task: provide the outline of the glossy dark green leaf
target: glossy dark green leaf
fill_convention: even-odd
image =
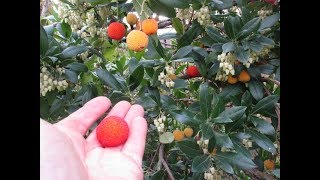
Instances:
[[[136,67],[134,71],[130,74],[129,79],[129,87],[131,91],[132,91],[139,86],[143,79],[144,75],[144,69],[142,65],[138,65],[140,66]]]
[[[71,82],[75,84],[78,82],[78,73],[75,72],[71,70],[67,69],[65,69],[65,74],[67,79]]]
[[[54,32],[54,28],[55,30],[54,24],[49,24],[51,25],[43,26],[43,27],[47,34],[48,35],[52,36]]]
[[[275,130],[271,123],[270,123],[265,120],[254,116],[250,116],[250,119],[253,124],[254,124],[258,131],[264,134],[269,135],[273,135],[275,134]]]
[[[160,180],[164,179],[164,174],[165,176],[164,170],[160,170],[152,174],[152,177],[149,179],[152,180]]]
[[[47,34],[43,27],[40,24],[40,54],[42,55],[46,54],[47,51],[49,47],[48,39]]]
[[[158,35],[159,40],[172,39],[177,39],[181,37],[181,35],[176,33],[164,33],[160,35]]]
[[[232,22],[234,17],[230,16],[228,16],[224,21],[224,28],[225,32],[230,39],[231,39],[235,38],[236,34],[234,33],[233,24]]]
[[[167,60],[167,58],[165,54],[164,49],[161,44],[157,36],[158,35],[151,35],[153,36],[149,36],[149,43],[153,45],[153,46],[156,51],[160,56],[161,57]]]
[[[241,102],[241,106],[245,106],[250,107],[252,103],[252,97],[249,91],[247,91],[242,95]]]
[[[203,48],[195,46],[194,46],[192,50],[194,51],[192,52],[194,52],[205,58],[208,56],[208,52]]]
[[[268,16],[262,20],[261,24],[259,28],[259,31],[267,28],[271,28],[277,21],[278,23],[278,21],[280,17],[280,13],[275,13],[277,14],[274,14],[270,16]]]
[[[280,65],[276,70],[275,76],[275,80],[280,81]]]
[[[214,136],[213,131],[213,124],[209,122],[201,124],[200,128],[202,133],[202,138],[205,139],[210,139]]]
[[[254,18],[249,21],[242,27],[240,31],[237,35],[237,39],[241,40],[242,39],[246,38],[247,37],[253,33],[257,31],[260,25],[261,19],[259,17],[255,17],[257,18]]]
[[[96,71],[97,75],[102,82],[106,85],[116,90],[120,90],[119,91],[123,90],[123,88],[121,84],[119,82],[108,70],[102,69],[97,69]]]
[[[67,58],[71,58],[75,56],[88,50],[89,49],[85,46],[71,46],[67,48],[62,51],[62,58],[67,59]]]
[[[232,51],[236,48],[235,47],[233,42],[230,42],[226,43],[222,46],[223,52],[227,53],[228,52]]]
[[[227,43],[228,41],[225,37],[220,34],[217,29],[211,26],[208,26],[206,29],[206,31],[211,38],[216,42],[221,43]]]
[[[216,144],[222,147],[231,148],[233,148],[233,144],[230,138],[227,134],[213,130],[214,138],[216,142]]]
[[[173,80],[174,83],[175,81],[174,88],[174,89],[178,89],[185,88],[188,86],[188,82],[186,80],[177,78],[178,79]]]
[[[179,8],[184,9],[184,8],[188,8],[190,3],[191,3],[191,0],[158,0],[162,3],[169,7]]]
[[[218,157],[223,159],[232,165],[237,167],[238,168],[245,170],[252,169],[257,167],[252,160],[241,153],[227,152],[219,152],[215,155]]]
[[[123,100],[125,101],[129,101],[129,102],[131,101],[129,97],[123,93],[119,91],[112,91],[108,98],[111,100],[112,104],[115,104]]]
[[[192,23],[191,27],[177,40],[178,44],[178,48],[189,45],[193,42],[195,38],[199,36],[204,30],[200,24],[195,20]]]
[[[166,109],[167,110],[176,110],[177,108],[176,103],[170,96],[166,95],[161,95],[161,100],[162,108]]]
[[[252,80],[248,82],[249,86],[249,90],[252,95],[254,98],[255,99],[258,101],[262,99],[263,98],[264,90],[263,85],[260,81],[256,80]]]
[[[214,160],[217,166],[219,167],[226,172],[232,174],[234,174],[234,171],[230,163],[229,164],[229,160],[223,156],[214,156]]]
[[[220,98],[216,98],[216,101],[215,99],[216,103],[214,105],[213,110],[211,116],[212,119],[215,118],[221,113],[225,110],[225,105],[222,99]]]
[[[165,132],[159,136],[159,139],[160,143],[166,144],[170,143],[174,141],[174,136],[172,132]]]
[[[219,62],[216,62],[213,64],[212,65],[209,69],[207,75],[208,78],[210,78],[218,72],[219,68]]]
[[[184,32],[184,27],[179,18],[173,18],[172,21],[172,25],[178,34],[183,34]]]
[[[251,14],[249,9],[245,7],[242,7],[241,12],[242,10],[242,16],[241,16],[243,23],[246,23],[252,19],[252,14]]]
[[[270,75],[274,73],[275,67],[273,65],[269,64],[265,64],[263,65],[259,65],[258,67],[261,73]]]
[[[204,172],[208,170],[210,168],[211,164],[211,160],[210,156],[206,155],[199,155],[201,156],[197,156],[193,159],[191,167],[191,171],[194,172]]]
[[[162,103],[161,102],[159,89],[158,88],[149,86],[148,89],[148,91],[151,96],[157,103],[158,104]]]
[[[177,142],[176,143],[176,144],[183,153],[192,158],[196,157],[197,156],[202,155],[203,153],[199,146],[194,139],[184,139],[184,140]]]
[[[242,89],[240,84],[238,82],[237,84],[229,85],[223,88],[223,89],[219,95],[221,97],[229,98],[231,96],[235,96],[241,93]]]
[[[245,106],[236,106],[232,107],[223,111],[219,116],[213,119],[214,122],[217,123],[225,123],[232,122],[237,120],[241,117],[242,117],[245,112],[245,111],[247,107]]]
[[[213,93],[214,93],[213,89],[206,83],[205,84],[201,84],[199,90],[200,88],[199,97],[200,103],[200,107],[202,114],[205,119],[208,119],[210,116],[212,108]]]
[[[68,39],[68,37],[69,39],[72,33],[72,30],[69,24],[63,21],[63,22],[57,24],[57,27],[56,27],[60,34],[64,37]]]
[[[224,9],[228,9],[232,7],[233,5],[232,0],[214,0],[213,2],[212,0],[214,7],[215,7],[221,10]]]
[[[90,4],[94,6],[95,5],[104,4],[106,4],[112,1],[110,0],[87,0]]]
[[[263,36],[258,36],[260,37],[256,38],[256,41],[263,45],[274,45],[275,43],[273,40],[267,37]]]
[[[250,49],[254,51],[255,52],[259,52],[263,49],[263,45],[256,41],[250,41],[249,43]]]
[[[146,109],[148,109],[153,108],[157,106],[157,103],[153,100],[155,99],[153,99],[149,96],[143,96],[141,97],[140,97],[137,99],[137,103],[144,107]]]
[[[248,129],[246,129],[246,132],[251,135],[252,140],[259,146],[263,149],[270,152],[274,154],[276,153],[276,147],[275,149],[274,145],[270,139],[266,136],[254,130]]]
[[[279,100],[279,96],[275,95],[271,95],[269,96],[268,96],[260,100],[254,107],[251,112],[251,114],[254,114],[264,112],[264,111],[269,110],[274,107],[278,100]]]
[[[174,8],[166,5],[161,2],[159,1],[161,0],[148,0],[149,7],[150,7],[152,11],[160,15],[166,16],[166,17],[170,18],[174,18],[176,16],[176,12],[175,12]]]
[[[225,124],[225,130],[228,134],[229,133],[233,132],[237,130],[241,130],[243,129],[243,125],[244,125],[247,118],[246,114],[242,114],[244,115],[242,116],[237,120],[233,122]]]
[[[237,59],[241,62],[243,63],[247,63],[248,62],[250,53],[249,50],[246,50],[242,47],[244,46],[236,45],[235,46],[234,54]]]
[[[251,137],[251,135],[247,133],[241,132],[234,134],[233,136],[239,139],[240,140],[247,139]]]
[[[66,68],[68,68],[74,71],[79,72],[87,72],[88,70],[87,66],[81,63],[75,62],[72,63],[67,65]]]
[[[181,123],[187,125],[192,125],[190,126],[197,125],[200,123],[196,118],[195,120],[194,116],[196,115],[191,112],[187,110],[171,110],[170,113],[173,117],[175,119]]]
[[[173,59],[179,59],[183,58],[189,54],[190,53],[191,53],[193,47],[190,45],[186,46],[185,46],[181,48],[176,52],[172,58]]]
[[[235,148],[235,151],[238,153],[240,153],[250,159],[252,159],[252,156],[248,149],[245,148],[243,144],[236,139],[232,139],[233,144]]]

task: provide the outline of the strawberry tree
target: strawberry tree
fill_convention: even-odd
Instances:
[[[223,178],[244,179],[265,179],[280,178],[280,11],[280,2],[267,0],[136,0],[129,1],[98,0],[62,0],[52,2],[45,17],[41,15],[40,24],[40,116],[51,122],[56,122],[72,113],[95,96],[106,96],[114,103],[124,100],[142,105],[145,110],[145,117],[148,122],[148,132],[143,164],[145,179],[219,179]],[[107,34],[108,26],[115,21],[125,25],[125,34],[123,38],[112,38]],[[148,43],[144,42],[142,47],[135,47],[141,40],[140,35],[143,31],[144,20],[157,21],[157,30],[148,25],[147,30],[157,33],[147,33]],[[126,37],[132,31],[140,31],[130,38],[130,50]],[[129,13],[130,25],[126,20]],[[44,0],[44,4],[48,4],[48,0]]]

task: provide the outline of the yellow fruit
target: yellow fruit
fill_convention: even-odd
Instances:
[[[147,47],[148,43],[148,37],[144,32],[137,30],[133,30],[127,35],[126,42],[129,49],[138,52],[143,50]]]
[[[237,77],[233,77],[232,75],[228,75],[227,83],[228,82],[230,84],[234,84],[238,82],[238,81]]]
[[[158,29],[158,24],[156,20],[154,19],[145,19],[142,23],[142,31],[146,33],[148,35],[156,34]]]
[[[127,13],[126,20],[128,23],[128,24],[132,25],[136,24],[138,20],[136,15],[132,13],[129,13],[128,15]]]
[[[264,166],[267,168],[265,169],[272,170],[275,168],[275,164],[272,160],[268,159],[264,161]]]
[[[242,71],[239,75],[238,80],[242,82],[246,82],[250,81],[250,76],[247,71],[243,70]]]
[[[191,137],[193,134],[193,129],[191,128],[185,128],[184,131],[185,136],[187,137]]]
[[[175,80],[177,78],[175,74],[169,74],[168,76],[171,80]]]
[[[184,139],[184,135],[183,131],[178,130],[174,130],[173,132],[174,138],[174,140],[178,141],[182,141]]]

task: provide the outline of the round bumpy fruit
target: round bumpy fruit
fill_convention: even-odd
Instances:
[[[147,47],[148,43],[148,37],[144,32],[137,30],[133,30],[127,35],[126,42],[129,49],[138,52],[143,50]]]
[[[238,80],[245,83],[246,82],[250,81],[250,76],[247,71],[243,70],[239,75]]]
[[[232,75],[228,75],[227,83],[228,82],[230,84],[234,84],[238,82],[238,81],[237,77],[233,77]]]
[[[184,138],[184,132],[179,130],[175,130],[173,131],[174,139],[174,140],[178,141],[182,141]]]
[[[275,164],[272,160],[268,159],[264,161],[264,166],[269,170],[273,170],[275,168]]]
[[[191,128],[185,128],[184,131],[185,136],[187,137],[191,137],[193,134],[193,129]]]
[[[116,22],[112,22],[108,27],[107,31],[107,35],[112,39],[117,40],[121,40],[124,36],[126,32],[126,28],[125,27],[122,23]]]
[[[158,29],[158,24],[156,20],[154,19],[145,19],[142,23],[142,31],[148,35],[156,34]]]
[[[113,147],[118,146],[126,142],[127,139],[129,134],[129,129],[128,125],[122,118],[115,116],[110,116],[101,121],[101,122],[97,127],[96,132],[97,138],[100,143],[103,147]]]
[[[197,67],[193,65],[194,66],[189,66],[187,69],[187,75],[191,77],[195,77],[200,76],[200,74]]]
[[[126,19],[128,23],[128,24],[133,25],[137,23],[137,19],[138,20],[136,15],[132,13],[128,13],[130,14],[127,14]]]

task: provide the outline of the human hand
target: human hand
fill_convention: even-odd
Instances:
[[[143,179],[142,164],[142,159],[144,151],[147,129],[147,125],[146,121],[143,117],[144,111],[140,105],[132,105],[128,102],[122,101],[116,104],[106,117],[115,115],[123,118],[128,123],[129,129],[129,136],[126,142],[122,145],[115,147],[109,147],[103,148],[97,140],[95,130],[85,139],[83,136],[95,121],[107,111],[111,105],[110,99],[104,97],[96,97],[88,102],[81,108],[64,119],[53,125],[43,120],[40,120],[40,180],[68,180],[72,179],[83,180],[103,180],[110,179],[114,180],[121,179]]]

